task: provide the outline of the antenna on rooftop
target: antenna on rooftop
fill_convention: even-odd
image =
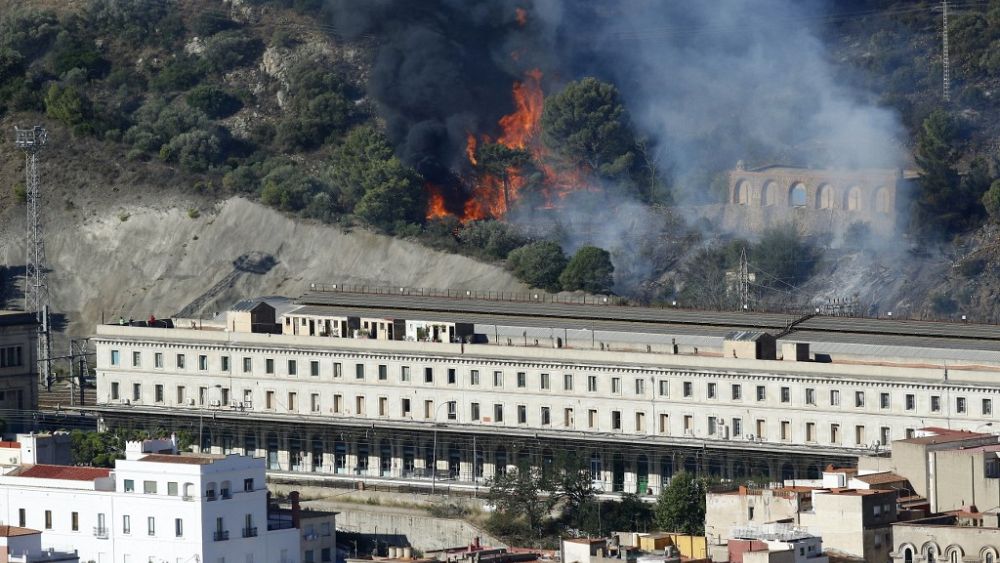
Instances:
[[[749,265],[745,247],[741,251],[739,270],[739,297],[741,310],[749,312],[751,304],[750,283]]]
[[[38,166],[38,154],[47,143],[47,132],[42,126],[35,126],[30,129],[15,128],[15,145],[25,153],[27,223],[26,228],[26,255],[24,284],[25,310],[36,314],[39,328],[37,357],[41,382],[51,389],[49,313],[49,298],[45,267],[45,255],[41,214],[41,199]]]

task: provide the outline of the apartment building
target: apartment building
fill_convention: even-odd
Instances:
[[[169,440],[128,443],[127,459],[118,461],[114,469],[49,465],[22,465],[0,477],[0,516],[7,522],[43,531],[42,544],[45,548],[77,552],[82,560],[121,563],[141,561],[194,561],[251,563],[256,562],[298,563],[299,559],[299,530],[288,524],[269,522],[263,461],[238,455],[177,454]]]
[[[655,493],[679,469],[727,477],[818,478],[828,463],[854,465],[858,456],[912,435],[923,425],[973,429],[996,419],[993,408],[1000,389],[991,370],[1000,358],[972,337],[960,348],[942,342],[960,327],[932,327],[944,336],[900,335],[915,325],[893,321],[858,321],[846,337],[840,324],[820,318],[801,320],[779,315],[730,315],[624,307],[513,303],[424,297],[317,292],[300,298],[300,306],[276,319],[283,334],[233,330],[242,323],[198,323],[196,329],[108,325],[97,327],[98,408],[107,424],[142,421],[199,431],[201,451],[264,456],[269,470],[316,474],[336,478],[443,480],[471,486],[520,462],[541,463],[569,449],[589,461],[595,484],[605,491]],[[786,332],[777,342],[757,333]],[[951,357],[968,359],[964,365],[946,367]],[[240,306],[270,318],[258,304]]]
[[[34,313],[14,311],[0,311],[0,409],[9,410],[29,410],[37,408],[37,392],[38,380],[37,352],[38,322]]]
[[[7,525],[0,525],[0,561],[7,563],[79,563],[79,555],[75,552],[65,552],[45,549],[41,548],[41,531],[27,528]]]
[[[964,510],[960,510],[910,521],[893,524],[893,533],[895,544],[891,559],[894,563],[943,562],[967,562],[996,563],[1000,558],[1000,531],[997,509],[979,512],[974,506]]]

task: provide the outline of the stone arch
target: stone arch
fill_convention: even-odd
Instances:
[[[903,563],[913,563],[914,555],[916,550],[914,546],[910,544],[904,544],[901,550],[903,554]]]
[[[834,188],[828,184],[823,184],[817,189],[816,204],[816,209],[834,209]]]
[[[877,213],[885,215],[890,214],[892,210],[891,207],[889,190],[885,186],[880,186],[875,189],[873,197],[873,207]]]
[[[964,552],[960,546],[953,544],[946,548],[945,552],[946,554],[946,558],[945,560],[949,563],[961,563],[964,557]]]
[[[861,196],[861,187],[856,185],[848,188],[845,195],[844,205],[844,209],[848,211],[860,211],[862,199]]]
[[[941,554],[941,551],[939,547],[935,542],[931,541],[932,542],[927,542],[922,546],[921,550],[924,555],[924,558],[927,563],[939,563]]]
[[[747,180],[739,180],[737,183],[733,192],[733,199],[732,203],[745,206],[750,204],[752,190],[751,183]]]
[[[997,563],[997,550],[991,547],[984,547],[980,552],[980,561],[983,563]]]
[[[791,207],[807,207],[807,192],[805,184],[801,182],[795,182],[789,187],[788,198],[788,205]]]
[[[760,196],[760,206],[765,207],[773,206],[776,204],[777,192],[777,186],[774,181],[768,180],[762,185]]]

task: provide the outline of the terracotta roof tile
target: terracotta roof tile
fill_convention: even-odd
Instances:
[[[41,531],[27,528],[5,525],[0,525],[0,537],[12,537],[30,535],[39,534],[43,533]]]
[[[111,469],[103,468],[70,466],[52,465],[40,465],[27,466],[15,475],[21,477],[85,481],[92,481],[96,479],[108,477],[111,473]]]

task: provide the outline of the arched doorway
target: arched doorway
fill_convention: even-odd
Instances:
[[[807,207],[807,194],[805,185],[801,182],[797,182],[790,187],[788,201],[790,207]]]

